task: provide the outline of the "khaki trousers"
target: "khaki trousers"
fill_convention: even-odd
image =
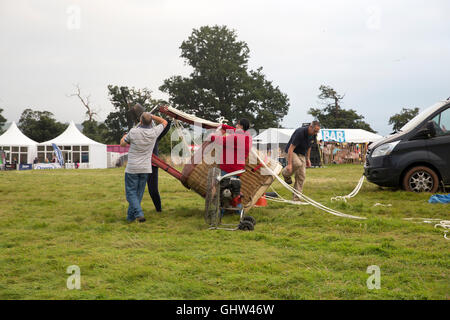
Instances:
[[[295,175],[294,189],[295,189],[301,193],[302,193],[303,189],[303,185],[306,178],[306,159],[304,155],[293,153],[292,156],[292,172],[289,174],[286,173],[286,167],[282,170],[282,174],[284,177],[288,177],[294,175]],[[293,197],[293,201],[300,201],[300,197],[299,199],[294,193]]]

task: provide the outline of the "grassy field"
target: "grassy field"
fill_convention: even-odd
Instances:
[[[402,220],[414,217],[450,219],[450,205],[427,204],[430,194],[417,194],[381,189],[367,181],[358,196],[347,203],[330,202],[331,196],[348,194],[355,186],[363,171],[361,166],[343,165],[317,169],[308,169],[304,194],[331,207],[346,213],[367,217],[364,222],[336,217],[307,206],[301,207],[271,203],[267,207],[252,209],[251,214],[258,221],[254,232],[208,231],[203,218],[204,201],[192,191],[188,191],[176,180],[165,173],[160,173],[160,189],[163,200],[163,214],[157,214],[147,193],[142,205],[148,222],[126,224],[127,204],[124,193],[124,169],[0,172],[0,299],[450,299],[450,242],[444,239],[442,229],[435,229],[432,225]],[[81,272],[81,290],[68,290],[66,268],[71,265],[79,265]],[[366,283],[369,275],[366,271],[369,265],[378,265],[381,271],[381,290],[368,290]],[[289,196],[277,183],[274,187],[284,195]],[[391,207],[373,206],[377,203],[391,204]],[[226,219],[237,222],[236,215]]]

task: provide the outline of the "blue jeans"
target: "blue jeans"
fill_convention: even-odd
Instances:
[[[127,216],[127,221],[133,221],[136,219],[144,216],[143,211],[141,207],[141,203],[145,189],[149,174],[145,173],[141,174],[137,174],[125,173],[125,184],[126,198],[129,203],[129,206]]]

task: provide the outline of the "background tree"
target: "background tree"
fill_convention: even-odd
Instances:
[[[347,110],[341,107],[341,103],[344,97],[345,96],[339,95],[332,87],[321,85],[319,89],[321,92],[318,97],[325,104],[325,108],[312,108],[307,112],[310,114],[321,123],[322,128],[335,128],[363,129],[372,132],[376,132],[371,128],[369,124],[364,121],[363,122],[364,116],[357,114],[355,110],[351,109]]]
[[[400,130],[404,125],[416,116],[419,112],[419,108],[410,109],[406,108],[403,108],[401,112],[394,115],[389,119],[389,125],[393,125],[393,129],[395,133],[396,132]]]
[[[96,117],[99,111],[92,106],[90,99],[90,95],[83,97],[78,83],[75,87],[75,93],[68,95],[70,97],[77,97],[80,101],[83,106],[86,110],[85,115],[87,119],[82,123],[83,129],[83,134],[90,138],[98,142],[106,144],[112,144],[117,143],[110,138],[107,126],[104,123],[96,121]]]
[[[170,155],[172,146],[171,137],[172,133],[176,130],[174,126],[172,126],[164,137],[159,141],[158,146],[158,150],[160,155]],[[181,142],[173,142],[173,146],[177,145],[177,144]]]
[[[0,110],[0,135],[4,133],[4,132],[3,128],[6,123],[7,119],[2,116],[2,112],[4,111],[1,107]]]
[[[289,103],[288,96],[266,79],[260,67],[256,71],[248,70],[249,50],[248,46],[245,42],[237,40],[236,32],[224,26],[212,26],[204,26],[199,29],[194,29],[189,38],[180,45],[181,57],[194,69],[189,77],[175,76],[165,80],[160,90],[169,94],[169,101],[175,108],[194,114],[199,117],[213,121],[222,116],[234,124],[238,118],[247,117],[256,129],[279,126],[284,116],[288,113]]]
[[[82,97],[81,92],[81,90],[78,84],[76,85],[75,86],[76,92],[72,94],[69,95],[69,97],[77,97],[85,108],[86,110],[86,116],[88,121],[95,121],[94,117],[98,115],[98,111],[93,108],[91,104],[90,97],[90,95],[86,96],[87,97]]]
[[[82,133],[91,139],[100,143],[107,144],[117,144],[117,141],[113,140],[110,135],[110,133],[105,123],[94,121],[96,120],[88,121],[90,120],[85,120],[82,124],[83,128]]]
[[[31,139],[40,142],[44,142],[52,139],[56,137],[62,133],[67,127],[67,125],[56,121],[53,117],[52,113],[48,111],[34,111],[31,109],[27,109],[23,111],[18,124],[19,129],[27,136]]]
[[[105,124],[109,132],[109,138],[113,144],[117,144],[125,133],[131,129],[134,124],[130,122],[127,116],[127,111],[129,110],[129,106],[139,102],[148,112],[156,106],[165,103],[161,100],[156,100],[151,97],[152,91],[146,88],[140,89],[109,85],[108,90],[109,98],[115,110],[108,115],[105,121]]]

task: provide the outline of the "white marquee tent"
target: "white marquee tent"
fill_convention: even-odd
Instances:
[[[357,143],[371,143],[384,137],[381,136],[362,129],[321,129],[317,137],[318,141],[322,140],[326,142]],[[268,128],[252,139],[254,143],[265,144],[287,144],[295,129],[286,129]]]
[[[29,138],[23,134],[17,126],[15,122],[13,122],[8,129],[4,134],[0,136],[0,149],[4,151],[6,156],[6,161],[11,163],[15,157],[19,164],[31,164],[36,156],[37,146],[38,143]]]
[[[72,121],[64,132],[54,139],[38,144],[37,149],[37,154],[40,162],[44,162],[46,158],[51,160],[53,155],[53,149],[52,144],[57,145],[61,150],[66,163],[80,163],[80,167],[82,167],[94,169],[107,168],[107,146],[97,142],[87,137],[79,131],[74,122]]]

